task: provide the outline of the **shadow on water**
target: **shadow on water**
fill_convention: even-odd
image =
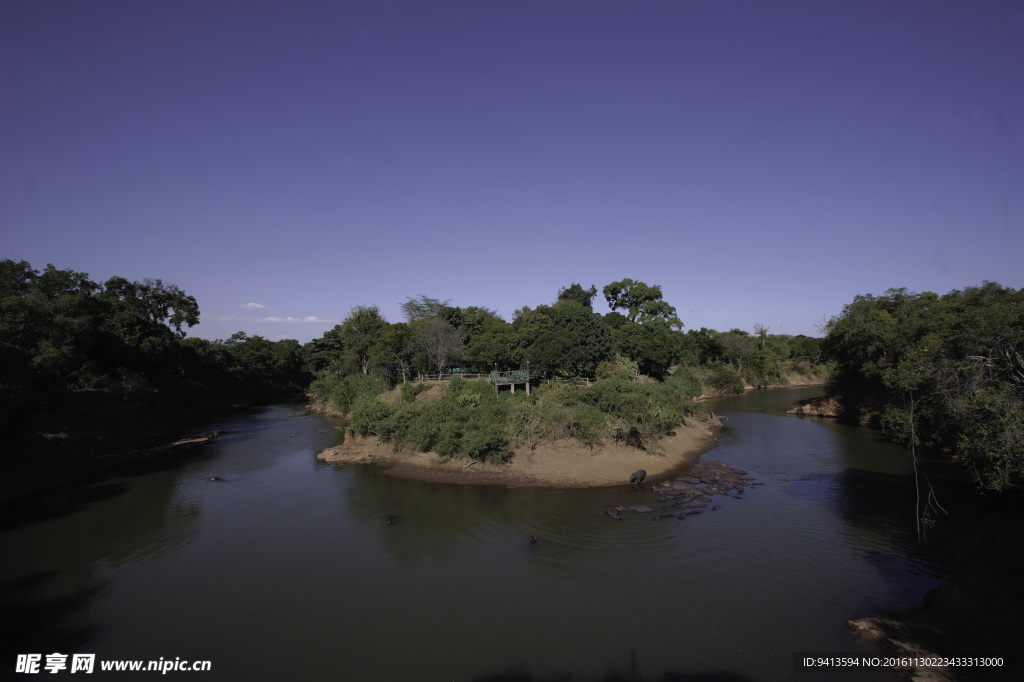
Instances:
[[[4,614],[3,623],[0,627],[0,653],[5,664],[19,653],[50,651],[66,651],[78,649],[96,635],[96,628],[91,621],[80,618],[74,619],[75,623],[69,623],[68,614],[87,614],[97,597],[107,589],[107,584],[94,585],[67,596],[40,598],[38,592],[46,589],[47,584],[58,579],[57,573],[48,571],[36,573],[19,578],[0,582],[0,607]]]
[[[129,489],[129,485],[123,482],[100,482],[96,478],[97,482],[90,485],[84,485],[79,481],[56,488],[13,500],[0,507],[0,533],[35,523],[47,521],[79,512],[105,500],[109,500],[123,494]]]

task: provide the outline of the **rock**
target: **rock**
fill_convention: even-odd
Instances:
[[[840,397],[825,396],[802,401],[800,406],[787,410],[787,414],[802,416],[837,418],[843,415],[844,410]]]

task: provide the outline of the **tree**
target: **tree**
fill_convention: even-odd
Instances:
[[[412,330],[409,324],[401,322],[386,326],[374,349],[378,355],[377,367],[384,367],[390,381],[396,369],[404,384],[410,371],[414,346]]]
[[[418,342],[425,352],[431,370],[435,370],[439,376],[452,360],[461,358],[463,351],[463,345],[455,329],[447,321],[435,316],[419,320],[415,326],[415,334]]]
[[[422,294],[415,298],[408,298],[406,302],[401,305],[402,310],[407,322],[411,323],[419,320],[438,315],[441,309],[448,305],[449,299],[443,300],[428,297]]]
[[[324,333],[320,339],[315,339],[309,343],[308,360],[309,368],[316,372],[327,371],[337,376],[342,374],[342,362],[345,348],[341,333],[341,325],[336,325],[331,329]]]
[[[141,282],[131,282],[122,277],[113,277],[104,284],[103,298],[117,302],[116,307],[123,311],[132,313],[151,321],[155,324],[166,325],[174,330],[175,335],[181,339],[187,335],[182,329],[183,325],[191,327],[199,323],[199,309],[196,299],[172,284],[164,284],[161,279],[146,279]]]
[[[533,369],[543,376],[550,376],[557,373],[573,376],[594,376],[598,363],[613,358],[614,346],[610,329],[601,320],[601,316],[581,306],[567,305],[551,307],[541,306],[530,314],[539,317],[536,335],[525,351],[525,360],[529,360]],[[547,317],[547,322],[540,322]]]
[[[379,342],[380,338],[388,324],[381,315],[379,307],[375,306],[356,306],[341,324],[340,337],[346,351],[354,356],[363,374],[368,374],[371,369],[371,361],[374,355],[374,346]]]
[[[513,364],[513,326],[507,323],[491,311],[471,307],[463,311],[464,328],[467,336],[466,349],[466,358],[479,368],[489,370],[496,364],[504,369]]]
[[[748,333],[738,329],[734,329],[717,335],[717,340],[728,363],[733,364],[742,372],[743,366],[753,355],[756,349],[756,345]]]
[[[677,316],[676,308],[663,301],[661,287],[657,285],[651,286],[639,281],[634,281],[628,278],[618,282],[614,282],[604,287],[603,292],[610,308],[627,310],[629,320],[642,323],[652,318],[661,318],[671,327],[679,329],[684,325]]]
[[[563,287],[558,291],[557,303],[573,304],[582,306],[592,310],[592,302],[597,293],[596,286],[592,285],[590,288],[585,290],[580,284],[574,282],[567,288]]]
[[[855,390],[882,411],[881,425],[892,438],[907,444],[916,463],[918,446],[952,451],[954,459],[964,464],[980,488],[1001,489],[1024,474],[1024,292],[986,281],[983,286],[954,291],[940,297],[931,292],[911,293],[904,289],[890,289],[882,296],[858,296],[828,323],[822,350],[825,357],[838,363],[832,391],[847,395]]]
[[[805,358],[815,364],[819,363],[821,351],[821,339],[810,337],[803,335],[798,335],[787,340],[791,356],[795,359]]]
[[[627,322],[612,332],[617,350],[638,364],[639,372],[661,380],[667,373],[670,366],[678,360],[681,347],[680,333],[671,331],[665,322],[658,320],[643,325]]]
[[[716,330],[703,327],[698,330],[692,330],[687,331],[687,336],[693,340],[694,348],[698,363],[703,364],[711,364],[719,361],[724,355],[724,349],[718,339],[719,334]]]

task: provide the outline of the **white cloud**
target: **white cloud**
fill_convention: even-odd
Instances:
[[[326,318],[315,316],[308,316],[301,318],[289,316],[287,317],[270,317],[256,318],[252,320],[253,322],[273,324],[304,324],[308,323],[317,324],[337,324],[337,320],[330,318]]]
[[[267,306],[257,303],[251,302],[242,305],[241,307],[246,310],[261,311],[270,310]]]

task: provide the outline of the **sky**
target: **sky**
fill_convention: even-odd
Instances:
[[[355,305],[376,305],[390,322],[402,321],[401,303],[420,295],[491,308],[510,321],[516,308],[552,303],[573,281],[598,288],[627,277],[659,286],[688,329],[766,326],[770,333],[820,335],[820,326],[857,296],[897,287],[942,293],[992,280],[1017,289],[1024,286],[1024,8],[1022,2],[824,1],[403,1],[46,0],[0,3],[0,257],[86,272],[93,280],[161,278],[197,298],[202,316],[189,335],[222,340],[236,331],[307,342],[341,322]],[[593,309],[609,312],[600,292]]]

